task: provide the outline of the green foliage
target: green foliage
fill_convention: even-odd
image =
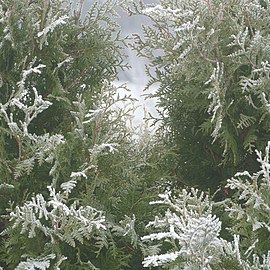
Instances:
[[[220,183],[238,171],[248,166],[252,172],[258,169],[254,157],[254,149],[262,149],[267,142],[269,133],[269,57],[270,53],[269,40],[269,30],[266,26],[269,22],[269,1],[221,1],[217,0],[203,1],[199,0],[183,1],[161,0],[158,5],[135,4],[129,9],[132,15],[140,14],[152,19],[153,25],[143,27],[143,36],[135,35],[135,42],[134,47],[138,54],[149,59],[150,63],[148,69],[150,80],[147,87],[158,85],[158,90],[153,96],[157,97],[163,126],[168,130],[168,142],[175,147],[178,155],[177,163],[174,167],[176,174],[190,184],[214,191]]]
[[[265,198],[267,178],[269,178],[268,166],[269,150],[269,144],[267,145],[265,158],[261,159],[261,153],[258,153],[259,159],[258,159],[262,166],[262,170],[251,177],[248,172],[239,173],[234,177],[240,177],[228,180],[228,187],[236,190],[232,199],[228,199],[221,203],[216,203],[206,194],[194,189],[188,191],[184,189],[173,195],[170,191],[159,195],[160,200],[151,202],[150,204],[167,206],[167,209],[155,217],[154,221],[149,222],[147,227],[151,232],[147,235],[142,237],[144,244],[142,248],[145,257],[143,261],[144,267],[158,266],[167,269],[244,269],[248,270],[255,269],[269,269],[270,258],[268,238],[269,230],[269,216],[267,212],[269,208],[269,198]],[[232,240],[229,241],[221,236],[222,222],[217,216],[213,215],[213,208],[223,208],[224,206],[230,217],[233,223],[230,228],[224,228],[232,233]],[[248,177],[251,181],[242,181],[241,177]],[[257,184],[260,177],[261,181],[258,188]]]
[[[126,68],[122,51],[125,41],[121,38],[115,18],[117,17],[116,9],[126,1],[107,1],[103,3],[94,2],[84,19],[81,13],[83,1],[79,2],[77,7],[67,0],[55,1],[46,0],[30,1],[5,0],[0,2],[0,130],[0,208],[1,212],[0,225],[0,265],[7,269],[140,269],[142,256],[139,235],[143,234],[146,224],[149,220],[149,202],[161,187],[164,179],[171,174],[163,168],[170,151],[165,148],[163,141],[156,142],[158,135],[151,135],[146,124],[139,138],[134,129],[127,126],[134,111],[133,104],[134,100],[129,96],[127,88],[125,96],[119,94],[126,86],[115,87],[113,81],[117,79],[117,70]]]
[[[132,14],[143,14],[154,21],[154,25],[144,27],[144,38],[137,36],[135,46],[139,55],[149,58],[151,62],[147,70],[150,80],[147,88],[158,82],[159,88],[155,94],[158,98],[162,124],[154,135],[146,121],[137,130],[130,125],[134,111],[134,101],[125,85],[115,86],[118,70],[127,68],[122,51],[126,41],[122,39],[116,22],[117,8],[127,6],[126,1],[96,1],[83,19],[82,12],[84,1],[78,1],[77,7],[67,0],[41,0],[35,1],[3,0],[0,4],[0,239],[0,269],[90,269],[99,270],[138,269],[158,267],[169,269],[269,269],[270,262],[269,241],[269,141],[264,156],[261,151],[268,139],[269,121],[269,30],[269,1],[179,1],[163,0],[156,7],[133,3]],[[218,191],[213,197],[193,187],[180,190],[181,185],[196,185],[214,190],[220,181],[228,179],[222,196],[228,197],[222,201]],[[243,168],[244,172],[234,174]]]
[[[189,194],[184,188],[177,198],[171,199],[170,193],[158,195],[162,200],[151,202],[151,204],[163,204],[168,205],[171,209],[167,209],[163,217],[156,216],[154,221],[151,222],[146,226],[155,228],[159,231],[148,235],[141,238],[145,241],[159,241],[164,239],[166,246],[167,252],[159,255],[153,254],[147,256],[143,262],[145,267],[153,265],[153,266],[166,265],[171,269],[173,269],[172,265],[176,265],[180,268],[186,266],[190,269],[200,269],[209,268],[209,265],[217,263],[222,252],[222,242],[219,238],[219,234],[221,229],[221,223],[218,218],[212,215],[212,204],[209,200],[203,193],[199,194],[198,190],[192,189]]]
[[[269,207],[269,191],[268,193],[269,185],[269,141],[265,151],[265,155],[263,156],[262,152],[256,151],[261,170],[251,175],[250,173],[246,171],[237,173],[234,177],[228,180],[227,187],[235,191],[233,196],[234,200],[228,204],[226,211],[228,211],[230,217],[234,222],[232,229],[234,233],[237,233],[243,237],[243,245],[247,248],[253,245],[257,253],[261,255],[266,253],[269,249],[268,243],[269,233],[269,217],[268,213]]]

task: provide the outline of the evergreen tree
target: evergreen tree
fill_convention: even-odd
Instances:
[[[252,171],[257,171],[256,157],[254,152],[255,148],[262,150],[267,142],[269,135],[269,31],[270,5],[269,1],[237,1],[201,0],[183,1],[161,0],[158,5],[145,5],[141,2],[129,10],[131,14],[140,14],[146,16],[152,20],[153,24],[149,26],[143,26],[144,36],[135,36],[135,48],[140,56],[145,57],[151,61],[147,69],[150,79],[147,88],[157,84],[158,89],[154,96],[158,97],[158,103],[162,125],[167,131],[169,144],[175,146],[178,157],[174,169],[178,179],[184,182],[214,191],[221,182],[232,176],[235,172],[248,168]]]
[[[114,85],[119,69],[127,68],[122,50],[126,44],[115,21],[117,8],[126,6],[125,1],[94,2],[84,19],[81,13],[84,1],[79,1],[77,6],[66,0],[40,0],[36,1],[2,0],[0,6],[0,234],[0,269],[116,269],[198,269],[255,270],[270,269],[269,235],[270,231],[269,163],[270,145],[268,141],[269,110],[268,97],[269,73],[269,1],[232,0],[225,2],[217,0],[207,1],[198,0],[186,1],[162,0],[159,5],[134,4],[129,12],[148,16],[155,24],[144,28],[144,37],[136,36],[138,53],[151,61],[147,70],[150,80],[148,87],[155,83],[160,84],[157,92],[162,124],[155,134],[150,132],[147,122],[137,130],[127,125],[134,113],[133,100],[128,93],[120,96],[118,87]],[[214,190],[220,181],[224,181],[227,199],[217,202],[216,197],[193,187],[179,188],[178,184],[199,185],[203,188],[210,187]]]
[[[146,226],[149,230],[148,234],[142,237],[144,244],[142,249],[145,257],[143,261],[144,267],[159,266],[166,269],[222,269],[257,270],[270,269],[270,254],[269,237],[270,233],[269,220],[270,199],[269,194],[269,165],[270,141],[263,152],[255,150],[260,170],[252,174],[247,171],[239,172],[227,181],[226,187],[234,191],[233,196],[221,202],[216,202],[207,194],[196,189],[169,190],[159,195],[159,199],[150,203],[154,205],[160,205],[160,213]],[[228,213],[230,221],[222,222],[222,211]]]
[[[161,169],[166,150],[161,142],[156,144],[147,129],[138,140],[134,140],[134,133],[127,126],[133,113],[132,100],[128,93],[124,96],[119,97],[119,89],[112,84],[117,78],[118,70],[127,68],[122,51],[126,41],[121,36],[115,19],[117,16],[116,9],[123,5],[125,1],[107,1],[103,3],[94,2],[84,19],[81,13],[84,1],[79,1],[77,6],[66,0],[57,1],[47,0],[32,1],[4,0],[0,3],[0,137],[0,208],[1,212],[0,225],[0,266],[6,269],[140,269],[141,265],[142,255],[138,247],[139,237],[135,231],[142,235],[146,224],[149,220],[148,211],[149,207],[148,203],[158,189],[162,176],[167,174]]]

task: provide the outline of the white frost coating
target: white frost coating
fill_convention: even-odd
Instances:
[[[10,105],[15,106],[22,110],[26,110],[27,108],[28,107],[19,100],[20,99],[14,98],[13,98],[10,103]]]
[[[149,15],[159,19],[170,19],[168,20],[177,19],[181,19],[189,17],[193,15],[193,11],[189,10],[184,10],[181,8],[177,8],[163,7],[163,6],[159,4],[153,7],[148,7],[142,10],[142,13],[149,16]]]
[[[8,102],[5,107],[1,104],[1,110],[0,112],[4,114],[5,119],[9,127],[14,134],[24,134],[24,136],[30,136],[28,132],[28,127],[32,120],[49,107],[53,104],[48,101],[43,100],[42,96],[38,94],[37,88],[33,87],[32,86],[32,90],[34,94],[33,100],[28,99],[33,104],[25,104],[26,98],[29,94],[30,90],[24,89],[24,85],[26,77],[25,75],[23,79],[20,83],[21,90],[12,98]],[[10,107],[15,106],[21,110],[24,115],[24,120],[20,121],[14,122],[12,113],[7,114],[6,109],[9,105]],[[18,124],[21,126],[19,128]]]
[[[247,171],[243,171],[245,172],[239,172],[235,174],[235,177],[242,176],[247,176],[251,178],[251,176],[249,172]]]
[[[80,86],[83,91],[86,87],[86,84],[83,84],[81,85]]]
[[[180,252],[171,252],[173,253],[169,253],[160,255],[155,255],[146,257],[142,263],[143,263],[143,267],[156,266],[164,265],[165,264],[169,262],[175,261],[181,254]]]
[[[223,112],[223,98],[224,100],[226,90],[222,88],[221,83],[222,78],[223,80],[224,70],[224,64],[222,63],[217,62],[212,74],[209,80],[204,83],[209,86],[210,82],[212,87],[208,96],[209,97],[207,98],[212,100],[210,104],[207,112],[210,114],[212,113],[211,122],[215,122],[215,126],[213,131],[211,135],[214,139],[213,142],[215,141],[218,136],[220,130],[222,125],[223,119],[222,110]]]
[[[161,244],[166,242],[168,246],[170,243],[176,250],[172,254],[171,249],[163,254],[156,254],[146,257],[144,261],[144,267],[164,265],[175,260],[180,256],[185,260],[191,261],[203,269],[208,269],[213,260],[217,259],[223,251],[223,242],[219,235],[221,230],[221,222],[217,217],[211,214],[212,208],[211,203],[207,195],[201,193],[197,190],[193,189],[190,193],[184,189],[178,196],[177,198],[172,197],[170,193],[160,194],[159,196],[162,200],[153,202],[152,204],[164,204],[169,206],[163,217],[156,216],[154,220],[148,223],[147,228],[158,229],[158,233],[152,233],[142,237],[142,240],[146,242],[157,241]],[[211,252],[215,249],[215,253]]]
[[[36,35],[39,37],[43,36],[44,35],[46,36],[49,32],[53,32],[55,28],[59,25],[64,24],[66,24],[66,21],[65,20],[69,18],[66,14],[65,16],[63,16],[59,18],[47,26],[40,32]]]
[[[105,219],[103,212],[97,210],[90,206],[78,206],[78,201],[75,201],[72,205],[67,205],[66,202],[71,189],[75,187],[75,181],[70,181],[61,185],[65,192],[57,192],[53,187],[49,186],[47,187],[50,193],[49,199],[45,200],[42,194],[38,194],[32,198],[32,200],[27,202],[21,207],[17,206],[14,212],[10,212],[10,221],[13,221],[13,229],[21,225],[21,234],[27,233],[29,238],[33,238],[36,234],[36,230],[40,231],[53,240],[54,238],[58,238],[62,241],[65,241],[73,247],[77,246],[75,240],[82,242],[84,238],[89,239],[92,237],[92,233],[95,228],[98,230],[106,230]],[[44,224],[42,217],[43,217],[47,220]]]
[[[173,48],[173,50],[177,50],[178,49],[184,44],[185,44],[186,40],[184,37],[183,39],[182,39],[175,44]]]
[[[79,178],[84,177],[86,180],[88,177],[86,173],[88,173],[86,172],[92,169],[94,169],[97,167],[94,165],[90,165],[88,166],[87,166],[84,170],[76,172],[72,172],[70,176],[70,178],[75,179],[81,179]]]
[[[82,124],[86,124],[89,123],[93,121],[98,117],[102,115],[104,112],[104,108],[99,108],[95,110],[89,110],[89,114],[88,112],[85,116],[85,118],[91,118],[82,122],[84,123]]]
[[[117,152],[117,148],[119,144],[115,143],[102,143],[104,144],[96,145],[94,146],[93,149],[88,150],[92,153],[92,155],[96,156],[103,151],[107,150],[108,151],[111,153],[115,152],[116,150]]]
[[[72,178],[74,178],[83,177],[87,179],[87,174],[86,176],[85,172],[72,172],[70,176]]]
[[[172,192],[168,191],[167,192],[163,194],[159,194],[158,196],[162,199],[164,200],[160,200],[154,201],[149,202],[150,205],[157,204],[162,204],[166,203],[170,204],[171,203],[170,199],[171,193]]]
[[[15,187],[13,185],[5,183],[1,184],[0,185],[0,189],[14,189]]]
[[[266,108],[269,114],[270,111],[270,104],[267,97],[266,98],[266,94],[263,92],[261,92],[260,97],[261,95],[261,100],[265,108]]]
[[[270,73],[269,75],[270,71],[270,65],[268,61],[266,60],[267,61],[262,61],[261,64],[262,67],[257,69],[255,69],[252,71],[253,73],[264,72],[269,78]]]
[[[152,17],[160,20],[161,19],[170,19],[173,17],[177,17],[178,13],[178,10],[173,10],[169,8],[166,8],[158,4],[159,5],[157,5],[153,7],[148,7],[143,10],[142,13],[148,16],[152,16]],[[180,13],[180,10],[179,11]]]
[[[180,27],[174,29],[175,32],[189,31],[193,29],[195,29],[199,22],[200,18],[201,17],[197,16],[196,17],[192,22],[190,21],[187,22],[182,24]],[[198,28],[197,26],[197,29],[204,30],[204,28]]]
[[[162,6],[158,4],[159,5],[157,5],[153,7],[149,7],[143,10],[143,14],[147,14],[146,15],[150,14],[150,15],[154,13],[155,14],[160,14],[161,12],[165,14],[166,14],[166,9]]]
[[[169,238],[178,238],[177,234],[170,232],[162,232],[160,233],[156,233],[145,236],[141,238],[143,241],[147,241],[151,240],[151,241],[155,240],[159,240]]]
[[[20,262],[18,266],[14,269],[17,270],[33,270],[37,269],[44,270],[48,269],[50,266],[50,260],[57,258],[55,254],[51,254],[41,258],[43,257],[39,257],[34,259],[27,259],[27,261],[25,262]]]
[[[212,36],[215,32],[216,31],[212,28],[207,34],[207,36],[208,38]]]
[[[36,60],[35,58],[30,64],[30,68],[28,70],[24,70],[22,75],[22,80],[17,83],[17,84],[21,91],[23,91],[24,90],[25,82],[28,76],[32,73],[42,74],[41,73],[41,69],[46,67],[46,65],[42,64],[37,65],[39,66],[33,67],[32,67],[34,63]]]
[[[227,181],[227,187],[237,192],[237,201],[232,203],[230,206],[226,207],[226,211],[229,213],[229,217],[233,220],[236,220],[244,228],[249,225],[252,229],[251,235],[254,235],[256,238],[256,231],[263,228],[270,231],[269,220],[270,209],[268,191],[270,183],[270,166],[269,159],[270,145],[270,141],[265,149],[265,155],[261,151],[255,150],[257,155],[257,160],[260,164],[261,170],[255,173],[251,174],[245,171],[244,172],[235,174],[235,176]],[[252,254],[254,249],[256,242],[250,243],[250,248],[247,249],[246,254]],[[262,268],[255,268],[258,269],[264,269]],[[251,239],[254,237],[250,237]]]
[[[75,189],[75,187],[77,183],[77,181],[75,180],[71,180],[67,182],[61,184],[61,188],[63,189],[66,194],[72,193],[71,192],[74,187]]]
[[[69,63],[74,59],[71,57],[67,57],[66,59],[61,62],[57,64],[57,68],[61,68],[65,63]]]

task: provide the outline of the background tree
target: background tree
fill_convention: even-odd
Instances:
[[[263,155],[261,151],[267,139],[268,130],[269,38],[268,29],[269,1],[174,1],[163,1],[157,6],[134,5],[135,13],[144,14],[154,21],[154,26],[144,27],[145,38],[137,37],[137,51],[151,60],[148,74],[151,80],[148,86],[159,82],[158,96],[163,124],[154,136],[146,125],[139,130],[139,135],[126,124],[134,112],[131,99],[128,95],[120,96],[118,88],[114,86],[118,70],[126,67],[121,50],[125,45],[115,21],[117,7],[123,6],[124,2],[110,1],[93,4],[84,20],[81,15],[83,0],[75,9],[69,1],[31,1],[5,0],[0,2],[0,44],[1,48],[0,67],[0,228],[0,269],[140,269],[158,266],[169,269],[255,269],[268,269],[270,260],[268,242],[269,230],[269,142]],[[195,189],[177,189],[184,179],[190,185],[198,184],[203,188],[210,187],[213,191],[219,182],[228,178],[225,188],[233,191],[232,197],[215,203],[210,195]],[[233,173],[243,168],[248,168],[243,172]]]
[[[141,2],[130,9],[130,14],[142,14],[152,19],[153,25],[143,27],[143,37],[135,36],[135,48],[140,56],[147,57],[150,61],[147,71],[150,77],[148,87],[156,84],[159,90],[153,95],[159,98],[158,105],[163,126],[167,130],[169,144],[175,146],[178,157],[174,169],[177,177],[193,185],[197,185],[203,188],[210,188],[213,192],[218,185],[236,172],[245,168],[254,171],[258,169],[254,152],[255,147],[262,150],[268,140],[269,130],[269,28],[268,30],[270,5],[269,1],[220,1],[216,0],[204,1],[199,0],[189,1],[177,1],[165,0],[156,5],[145,5]]]
[[[237,173],[227,181],[227,187],[235,191],[232,197],[217,203],[205,193],[193,188],[189,190],[183,189],[178,191],[175,189],[159,195],[159,200],[155,200],[150,204],[167,206],[165,208],[159,207],[161,214],[148,224],[149,233],[141,239],[146,243],[143,249],[145,257],[143,263],[144,267],[160,266],[166,269],[233,269],[252,270],[269,269],[270,262],[269,241],[270,230],[269,225],[269,207],[270,203],[269,190],[269,157],[270,141],[263,152],[255,150],[260,170],[252,174],[247,171]],[[221,213],[220,209],[229,213],[230,225],[221,221],[220,216],[213,213]],[[227,229],[231,237],[224,233]]]
[[[0,205],[1,213],[0,226],[1,230],[0,265],[5,269],[111,269],[132,269],[141,267],[142,254],[138,247],[139,238],[135,231],[142,235],[148,218],[148,203],[160,186],[162,176],[167,174],[162,165],[167,151],[162,142],[155,144],[155,140],[146,129],[139,140],[134,140],[134,133],[126,125],[133,113],[131,104],[132,100],[127,94],[120,98],[119,92],[112,82],[117,79],[117,70],[127,68],[121,48],[125,45],[125,40],[121,38],[115,19],[117,15],[116,8],[122,5],[122,1],[107,1],[102,4],[95,2],[83,19],[81,13],[83,0],[75,7],[68,1],[53,1],[47,0],[33,1],[5,0],[0,2],[0,129]]]

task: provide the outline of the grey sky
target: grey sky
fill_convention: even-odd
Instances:
[[[146,60],[136,56],[136,52],[132,51],[130,48],[126,48],[126,53],[128,57],[127,61],[131,67],[129,70],[121,71],[119,75],[120,83],[126,82],[131,90],[132,96],[136,98],[141,106],[141,107],[136,110],[134,124],[139,124],[142,122],[144,114],[144,109],[143,107],[153,115],[157,116],[155,108],[155,100],[151,100],[149,99],[145,100],[143,96],[143,90],[148,80],[147,76],[146,76],[144,67]],[[131,35],[134,33],[141,33],[141,25],[144,24],[144,25],[149,23],[148,19],[142,16],[134,16],[130,17],[127,13],[121,12],[118,21],[121,27],[121,31],[123,36]],[[95,1],[91,0],[85,0],[83,8],[83,12],[86,13],[89,8]],[[145,0],[144,3],[153,3],[157,2],[157,0]],[[73,0],[75,4],[79,0]],[[100,1],[104,3],[104,0]]]

